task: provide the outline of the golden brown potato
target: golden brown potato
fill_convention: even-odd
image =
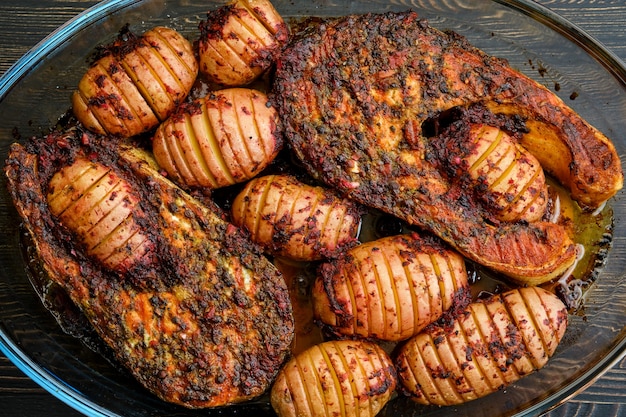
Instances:
[[[174,114],[159,126],[153,138],[153,152],[158,163],[176,183],[182,186],[214,189],[245,181],[255,176],[273,160],[282,146],[282,141],[279,131],[277,114],[273,107],[269,105],[267,96],[259,91],[242,88],[232,88],[217,91],[192,103],[180,106]]]
[[[96,258],[105,266],[122,273],[152,250],[152,244],[135,220],[134,211],[139,210],[137,197],[131,192],[129,184],[103,165],[80,158],[71,165],[64,167],[51,178],[47,198],[50,210],[63,224],[77,235],[86,248],[86,253]]]
[[[395,361],[399,379],[405,391],[415,401],[422,404],[453,405],[485,396],[518,380],[522,377],[544,366],[555,351],[566,330],[568,318],[566,307],[555,295],[538,287],[525,287],[494,296],[483,302],[473,303],[453,321],[442,326],[433,326],[412,338],[401,348]]]
[[[446,247],[438,240],[412,234],[387,237],[352,248],[342,258],[322,265],[312,291],[314,314],[329,330],[341,336],[356,336],[381,340],[398,341],[406,339],[416,334],[452,307],[462,308],[471,300],[467,274],[462,256]]]
[[[522,220],[530,222],[540,220],[545,212],[548,201],[548,192],[544,173],[540,164],[534,156],[524,148],[518,144],[505,132],[495,127],[482,124],[474,124],[469,130],[469,137],[466,146],[467,153],[460,156],[459,164],[463,167],[462,171],[468,173],[478,191],[482,201],[498,220],[512,222]]]
[[[355,244],[361,221],[360,209],[351,201],[340,198],[329,190],[304,184],[287,175],[268,175],[251,180],[235,199],[232,206],[232,219],[233,223],[249,232],[252,240],[262,246],[267,253],[283,256],[296,260],[308,261],[321,259],[325,257],[334,257]]]
[[[373,417],[380,411],[389,400],[396,386],[396,374],[390,358],[377,344],[363,341],[330,341],[311,347],[290,360],[279,373],[271,391],[271,403],[279,417],[307,416],[312,417],[350,416]]]
[[[198,71],[198,66],[190,42],[172,28],[156,27],[138,37],[126,31],[111,45],[104,49],[104,53],[89,69],[79,83],[78,88],[72,95],[72,103],[74,115],[86,128],[100,134],[111,134],[128,137],[150,130],[168,117],[171,113],[186,97],[195,81]]]
[[[226,86],[239,86],[247,84],[254,80],[270,67],[276,55],[289,39],[289,29],[269,0],[236,0],[229,4],[207,14],[207,20],[200,24],[201,35],[198,44],[198,52],[200,71],[211,81]]]

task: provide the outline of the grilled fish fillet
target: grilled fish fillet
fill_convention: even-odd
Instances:
[[[5,166],[10,191],[16,207],[33,239],[40,261],[52,280],[61,285],[89,319],[95,329],[139,382],[162,399],[191,408],[209,407],[239,402],[258,396],[266,390],[289,353],[294,331],[292,312],[288,291],[282,276],[233,226],[227,223],[214,211],[182,191],[158,174],[151,160],[143,152],[131,147],[99,147],[91,134],[70,133],[54,133],[43,139],[25,145],[13,144]],[[142,214],[134,217],[151,243],[141,259],[128,268],[105,268],[96,258],[88,256],[72,234],[51,214],[46,200],[47,184],[53,174],[76,159],[85,157],[107,166],[118,176],[126,180],[138,198]],[[92,144],[83,147],[80,142]]]
[[[574,244],[565,226],[544,222],[493,223],[489,212],[461,187],[448,179],[436,156],[433,139],[424,134],[423,124],[455,109],[468,109],[479,106],[492,116],[483,119],[502,120],[502,127],[524,121],[516,129],[522,145],[535,155],[545,169],[571,190],[571,195],[585,207],[596,207],[621,188],[623,178],[619,159],[611,142],[603,135],[585,122],[548,90],[510,68],[505,61],[491,57],[470,45],[461,36],[433,29],[413,12],[350,16],[326,21],[299,33],[278,59],[276,76],[271,97],[284,123],[286,137],[294,151],[311,174],[362,203],[382,210],[435,233],[471,259],[522,282],[536,284],[557,276],[575,261]]]

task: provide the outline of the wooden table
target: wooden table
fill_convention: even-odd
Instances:
[[[1,0],[0,9],[0,75],[4,72],[30,48],[53,30],[85,9],[98,2],[91,0]],[[626,1],[619,0],[538,0],[538,2],[550,8],[576,24],[605,45],[626,63]],[[5,357],[0,354],[0,415],[15,416],[70,417],[81,415],[60,401],[29,379]],[[571,416],[608,417],[626,416],[626,357],[588,388],[561,406],[546,415],[550,417]]]

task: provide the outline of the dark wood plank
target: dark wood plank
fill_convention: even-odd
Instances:
[[[56,28],[85,9],[95,4],[95,0],[3,0],[0,4],[0,42],[0,74],[2,74],[27,51]],[[578,25],[582,29],[605,45],[624,61],[626,56],[626,3],[622,0],[535,0],[539,3],[549,8]],[[0,354],[0,393],[1,415],[20,416],[72,417],[81,415],[47,392],[26,376],[5,357]],[[547,414],[548,417],[611,417],[626,416],[626,357],[585,390],[556,409]]]

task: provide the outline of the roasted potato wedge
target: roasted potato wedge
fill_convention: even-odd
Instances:
[[[279,417],[309,416],[313,417],[350,416],[373,417],[380,411],[389,400],[396,386],[396,374],[391,360],[382,348],[373,343],[362,341],[329,341],[309,348],[290,360],[279,373],[271,391],[271,403]]]
[[[226,86],[240,86],[250,83],[270,67],[274,61],[276,55],[289,39],[289,28],[269,0],[236,0],[227,5],[208,13],[206,21],[201,22],[199,27],[201,34],[197,45],[200,70],[210,81]]]
[[[568,319],[566,307],[555,295],[538,287],[525,287],[494,296],[482,302],[472,303],[451,322],[429,327],[422,333],[413,337],[402,346],[395,360],[399,378],[405,392],[415,401],[423,404],[454,405],[482,397],[498,390],[543,367],[555,351],[566,330]]]
[[[254,177],[271,163],[282,147],[282,138],[279,131],[279,123],[275,109],[269,104],[265,94],[257,90],[242,88],[232,88],[214,92],[189,104],[181,105],[173,115],[160,125],[153,138],[153,152],[158,163],[168,173],[169,177],[183,187],[200,187],[214,189],[242,182]]]
[[[128,137],[148,131],[167,118],[189,93],[198,73],[198,66],[191,43],[175,30],[164,27],[155,27],[139,37],[125,30],[113,44],[106,47],[102,55],[86,72],[72,96],[72,106],[74,115],[87,129],[100,134],[111,134]]]
[[[268,175],[251,180],[235,199],[232,206],[232,220],[234,224],[248,231],[253,241],[261,245],[266,252],[295,260],[304,261],[318,260],[327,257],[335,257],[357,243],[356,239],[361,223],[361,213],[359,207],[349,200],[340,198],[328,189],[307,185],[288,175]]]
[[[463,257],[448,248],[438,239],[413,234],[393,236],[366,243],[351,249],[340,259],[323,264],[312,289],[313,304],[315,317],[330,331],[340,336],[371,338],[390,341],[404,340],[416,334],[452,307],[459,308],[465,307],[471,301],[467,274]]]

